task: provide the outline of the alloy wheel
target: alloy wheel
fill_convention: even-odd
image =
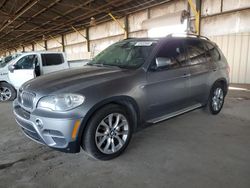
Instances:
[[[123,147],[126,142],[128,138],[129,130],[128,120],[125,117],[125,116],[119,113],[111,113],[102,120],[98,126],[96,130],[95,137],[95,141],[96,145],[101,152],[105,154],[112,154],[117,152]]]
[[[11,98],[12,94],[10,89],[9,88],[0,86],[0,100],[1,102],[6,101],[7,101]]]
[[[222,107],[224,99],[224,93],[222,89],[223,88],[217,88],[214,90],[214,94],[212,100],[212,106],[214,111],[219,111]]]

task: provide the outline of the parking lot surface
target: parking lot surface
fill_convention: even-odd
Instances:
[[[96,187],[100,188],[111,187],[144,187],[165,187],[192,187],[213,188],[218,187],[233,188],[237,187],[244,188],[250,188],[250,92],[249,87],[239,85],[231,88],[227,97],[223,110],[219,115],[215,116],[210,115],[201,109],[196,110],[149,127],[135,134],[129,146],[123,155],[111,161],[98,161],[91,158],[84,152],[77,154],[67,154],[55,151],[45,146],[36,143],[26,138],[16,124],[12,112],[11,103],[0,103],[0,187],[90,187]]]

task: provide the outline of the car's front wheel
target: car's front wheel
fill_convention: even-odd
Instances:
[[[11,101],[13,101],[16,97],[16,92],[15,88],[13,88],[10,84],[6,83],[0,83],[0,102]]]
[[[132,122],[130,116],[127,112],[122,106],[112,104],[104,107],[99,110],[93,115],[88,124],[84,132],[84,136],[82,145],[86,152],[87,152],[92,156],[100,160],[109,160],[114,158],[120,155],[126,148],[131,138],[132,134]]]
[[[218,114],[221,110],[223,106],[225,97],[225,91],[223,85],[219,83],[216,83],[212,88],[212,90],[211,90],[207,106],[209,111],[214,115]]]

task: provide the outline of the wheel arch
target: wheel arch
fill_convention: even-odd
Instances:
[[[6,81],[2,81],[4,80],[0,81],[0,85],[2,83],[4,83],[8,84],[13,85],[9,83]]]
[[[132,97],[128,96],[115,96],[117,97],[112,97],[99,102],[100,103],[95,104],[88,112],[85,117],[81,125],[78,135],[78,141],[80,145],[83,138],[84,132],[84,131],[90,119],[94,114],[97,111],[101,108],[107,105],[111,104],[115,104],[123,106],[127,111],[131,117],[133,121],[133,130],[134,132],[137,128],[138,123],[140,119],[139,107],[135,100]]]
[[[4,83],[9,85],[15,89],[16,91],[16,88],[10,83],[6,81],[2,80],[1,82],[0,80],[0,84]]]
[[[224,78],[220,78],[216,80],[213,84],[210,90],[212,89],[215,84],[219,83],[223,85],[223,88],[226,94],[227,94],[228,90],[228,83],[226,79]]]

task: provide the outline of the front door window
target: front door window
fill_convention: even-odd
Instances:
[[[15,70],[24,69],[34,69],[37,63],[38,62],[37,57],[36,55],[28,55],[26,56],[21,58],[15,65]]]

